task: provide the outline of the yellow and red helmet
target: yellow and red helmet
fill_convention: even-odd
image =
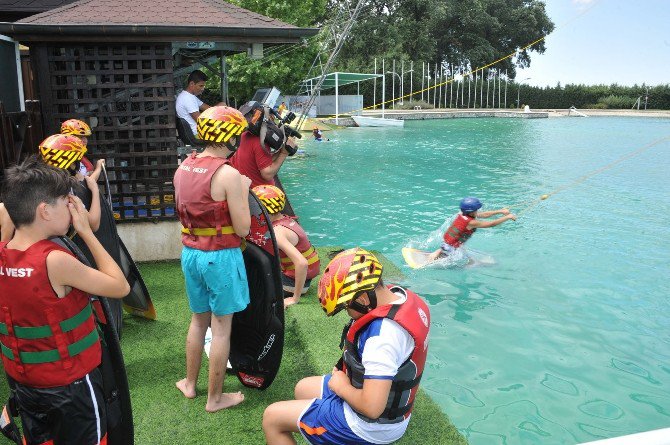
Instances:
[[[201,140],[212,142],[217,144],[222,143],[226,145],[232,152],[236,151],[239,146],[240,140],[240,136],[247,128],[248,124],[242,113],[232,107],[222,106],[215,106],[207,109],[201,113],[197,120],[197,129],[198,135]]]
[[[87,151],[86,147],[81,139],[72,135],[56,134],[48,137],[38,145],[43,160],[48,164],[61,169],[70,169],[73,164],[81,160]]]
[[[361,294],[375,289],[382,275],[382,265],[374,255],[360,247],[356,247],[342,252],[335,256],[326,267],[318,285],[318,295],[321,306],[328,316],[332,316],[348,306]]]
[[[271,214],[275,214],[282,211],[285,207],[286,199],[284,192],[279,188],[273,185],[260,185],[253,188],[253,191],[259,199],[270,215]]]
[[[63,122],[61,126],[61,134],[87,137],[91,136],[92,132],[90,126],[85,122],[81,120],[75,119],[70,119]]]

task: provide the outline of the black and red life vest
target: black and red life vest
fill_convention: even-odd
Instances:
[[[451,225],[444,234],[443,238],[444,242],[456,248],[458,248],[469,239],[476,230],[477,229],[468,229],[467,227],[470,221],[474,220],[474,218],[460,213],[454,220]]]
[[[405,289],[389,286],[390,290],[395,293],[400,291],[405,293],[407,297],[405,302],[401,304],[392,304],[378,307],[353,322],[347,332],[344,344],[342,360],[343,364],[343,369],[347,374],[353,386],[358,389],[362,389],[365,372],[357,346],[359,333],[370,323],[377,318],[387,318],[395,321],[411,335],[414,340],[414,348],[411,355],[400,367],[393,381],[385,409],[379,419],[371,419],[357,413],[363,420],[373,423],[400,423],[409,416],[413,408],[413,404],[426,361],[430,320],[430,312],[424,301],[415,293]]]
[[[59,250],[72,254],[49,240],[41,240],[24,251],[6,248],[6,243],[0,243],[0,346],[3,364],[8,375],[17,382],[32,387],[45,388],[67,385],[83,377],[97,367],[101,361],[101,347],[89,295],[78,289],[73,289],[65,296],[59,299],[50,283],[46,266],[46,258],[51,251]]]
[[[308,266],[306,279],[312,279],[318,275],[320,270],[320,260],[317,252],[308,239],[304,230],[295,220],[295,218],[284,215],[282,218],[272,222],[273,226],[282,226],[294,232],[298,237],[298,242],[295,246],[298,251],[307,259]],[[295,278],[295,266],[291,260],[284,252],[280,250],[280,263],[283,274],[291,278]]]
[[[215,201],[211,195],[211,183],[213,175],[221,168],[230,163],[227,159],[209,156],[198,157],[193,153],[181,163],[174,176],[174,185],[178,216],[183,226],[182,233],[182,242],[185,246],[201,250],[208,251],[239,247],[241,243],[241,239],[234,231],[227,201]]]

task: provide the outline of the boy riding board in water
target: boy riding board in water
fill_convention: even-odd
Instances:
[[[385,286],[381,279],[382,265],[374,255],[360,247],[340,252],[327,266],[319,282],[318,297],[326,315],[333,316],[344,308],[352,319],[347,329],[340,369],[334,367],[331,374],[304,378],[295,386],[295,400],[277,402],[266,408],[263,418],[263,427],[267,443],[271,445],[296,444],[292,434],[299,431],[310,444],[384,444],[394,442],[403,436],[410,419],[415,397],[426,360],[430,315],[428,308],[421,298],[409,290],[396,286]]]
[[[126,296],[130,289],[122,271],[92,233],[86,210],[80,199],[70,193],[75,179],[64,170],[52,167],[32,156],[20,165],[6,169],[3,196],[5,207],[15,226],[15,233],[9,242],[0,242],[0,338],[3,364],[23,423],[24,444],[60,443],[90,445],[106,442],[107,426],[102,377],[98,367],[101,362],[101,346],[90,301],[90,294],[118,299]],[[98,270],[84,265],[68,251],[48,239],[66,234],[71,223],[92,253]]]
[[[460,209],[461,211],[444,234],[442,246],[430,255],[429,261],[434,261],[440,258],[446,257],[453,253],[463,245],[474,233],[479,228],[487,228],[496,226],[508,220],[516,220],[516,216],[505,208],[497,210],[480,212],[479,210],[483,205],[479,199],[472,197],[466,197],[460,201]],[[476,218],[482,218],[486,219],[499,214],[504,216],[491,221],[480,221]]]

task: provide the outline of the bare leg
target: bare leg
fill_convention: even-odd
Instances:
[[[262,423],[267,445],[292,445],[297,444],[292,433],[299,431],[297,424],[299,418],[301,414],[311,402],[311,400],[293,400],[277,402],[272,404],[265,409]]]
[[[197,380],[201,365],[204,341],[207,328],[209,327],[209,322],[212,315],[209,311],[204,313],[192,314],[192,318],[186,340],[186,377],[176,383],[177,388],[181,390],[185,397],[193,399],[196,395],[196,388]]]
[[[295,399],[298,400],[312,399],[321,397],[321,390],[323,382],[323,376],[312,376],[301,379],[296,385],[295,390]]]
[[[241,392],[231,393],[222,393],[223,383],[226,373],[226,364],[228,359],[230,348],[230,336],[232,324],[232,314],[221,316],[211,315],[212,341],[210,351],[208,393],[208,397],[205,409],[209,412],[214,412],[237,405],[244,400],[244,396]]]

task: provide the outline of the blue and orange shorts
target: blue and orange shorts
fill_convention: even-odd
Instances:
[[[326,374],[323,378],[321,398],[316,399],[307,407],[298,420],[298,427],[302,435],[310,444],[317,445],[336,444],[367,445],[371,443],[362,439],[352,431],[347,422],[344,413],[343,400],[328,388],[328,382],[331,376]]]

